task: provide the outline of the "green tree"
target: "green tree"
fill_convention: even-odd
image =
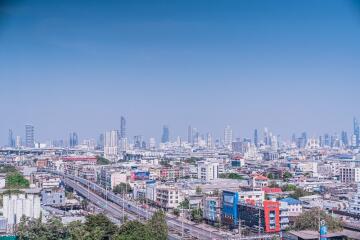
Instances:
[[[294,191],[298,188],[294,185],[292,184],[286,184],[281,187],[282,191],[288,192],[289,191]]]
[[[295,230],[313,230],[318,231],[319,229],[319,218],[320,220],[321,221],[325,221],[329,231],[335,231],[342,230],[341,221],[338,220],[334,218],[333,217],[322,210],[318,208],[314,208],[310,210],[312,211],[307,211],[303,213],[299,216],[296,219],[292,227],[291,228]]]
[[[0,173],[6,173],[13,172],[17,172],[17,170],[14,166],[10,165],[2,165],[4,164],[0,165]]]
[[[197,186],[196,189],[196,194],[201,194],[202,192],[202,188],[199,186]]]
[[[128,193],[132,192],[132,189],[129,183],[123,183],[123,182],[119,184],[114,187],[113,192],[116,193],[120,194],[124,193]]]
[[[189,209],[190,208],[190,204],[188,199],[184,199],[183,201],[179,203],[179,208],[182,209]]]
[[[192,209],[191,213],[191,217],[193,221],[197,222],[201,222],[203,218],[203,212],[201,208],[195,208],[197,209]]]
[[[6,188],[12,189],[27,188],[28,188],[30,184],[28,180],[24,178],[22,174],[16,171],[17,172],[11,172],[7,173],[6,178]]]
[[[91,233],[94,235],[98,235],[98,239],[107,239],[112,236],[116,234],[118,230],[117,226],[112,222],[103,214],[97,214],[95,215],[88,215],[84,224],[85,225],[85,229],[86,231]]]
[[[289,179],[293,177],[293,176],[290,172],[286,171],[283,175],[283,179],[284,181],[288,181]]]
[[[165,217],[165,213],[161,210],[157,210],[153,215],[152,218],[148,221],[147,226],[149,228],[151,235],[154,238],[152,239],[162,240],[166,240],[168,235],[168,228]]]
[[[111,161],[101,156],[96,156],[98,166],[99,165],[107,165],[111,164]]]
[[[180,210],[177,208],[175,208],[173,209],[173,213],[175,216],[179,216],[180,214]]]
[[[223,173],[218,176],[221,178],[230,179],[234,179],[241,180],[244,178],[242,176],[236,173]]]
[[[270,173],[266,176],[270,179],[274,179],[274,177],[273,173]]]
[[[114,238],[117,240],[154,240],[157,239],[153,237],[149,227],[146,225],[140,222],[136,221],[129,221],[131,222],[127,222],[120,227],[119,234]]]

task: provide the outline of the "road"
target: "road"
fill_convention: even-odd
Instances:
[[[46,170],[48,172],[62,176],[64,179],[65,184],[69,186],[93,203],[97,205],[106,211],[112,214],[115,218],[122,219],[124,213],[127,215],[129,220],[142,219],[152,218],[153,210],[144,209],[140,207],[135,203],[126,199],[124,199],[110,191],[107,190],[96,184],[85,179],[70,175],[66,175],[61,172],[50,170]],[[176,232],[181,235],[186,235],[193,238],[200,239],[228,239],[229,235],[219,233],[217,229],[209,228],[204,229],[191,222],[181,220],[175,217],[166,214],[166,219],[170,232]]]

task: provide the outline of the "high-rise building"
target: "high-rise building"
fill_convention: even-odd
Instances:
[[[155,137],[154,139],[153,137],[149,139],[149,149],[154,150],[156,147],[156,142]]]
[[[20,136],[16,136],[16,148],[20,148],[22,145],[22,140]]]
[[[8,147],[13,148],[15,147],[15,140],[14,138],[12,129],[9,129],[8,134]]]
[[[110,159],[108,160],[116,161],[118,157],[119,147],[119,142],[118,131],[116,130],[113,130],[105,132],[104,143],[104,152],[105,158]]]
[[[360,146],[360,130],[359,123],[355,117],[353,119],[353,128],[354,134],[356,138],[356,146]]]
[[[29,148],[33,148],[35,147],[34,134],[34,126],[32,125],[27,124],[26,126],[25,124],[25,146]]]
[[[254,144],[257,148],[258,146],[258,131],[256,128],[254,131]]]
[[[208,149],[212,149],[213,147],[213,142],[211,133],[207,133],[206,138],[206,145]]]
[[[233,133],[231,128],[228,124],[224,130],[224,146],[227,148],[231,148],[232,144],[233,137]]]
[[[138,135],[134,136],[134,148],[139,149],[141,149],[142,145],[143,139],[142,135]]]
[[[193,130],[190,124],[188,127],[188,142],[189,144],[193,144]]]
[[[344,146],[347,147],[349,144],[347,133],[346,131],[342,131],[341,136],[341,141]]]
[[[99,149],[103,149],[104,147],[104,134],[103,133],[99,135],[98,142],[97,144]]]
[[[126,136],[126,120],[124,116],[121,116],[120,125],[120,138],[125,138]]]
[[[69,144],[70,148],[72,148],[76,147],[79,143],[78,134],[76,132],[72,132],[71,134],[70,132],[69,139]]]
[[[170,141],[170,138],[169,129],[167,125],[164,125],[163,128],[161,140],[162,143],[166,143]]]

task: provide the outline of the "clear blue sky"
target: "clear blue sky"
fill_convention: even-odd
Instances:
[[[351,129],[353,116],[360,116],[360,1],[333,0],[313,1],[219,0],[107,1],[47,1],[2,1],[0,8],[0,105],[1,109],[0,132],[0,144],[6,144],[8,128],[12,128],[16,135],[24,136],[24,123],[33,123],[36,128],[36,138],[41,140],[67,138],[69,131],[77,131],[81,137],[97,137],[99,133],[107,129],[119,128],[120,115],[126,115],[129,135],[142,134],[147,137],[154,136],[159,141],[163,124],[169,125],[172,138],[178,135],[186,137],[187,125],[191,124],[203,132],[209,131],[220,137],[226,124],[233,126],[235,136],[242,137],[251,136],[253,129],[266,127],[288,139],[293,132],[299,133],[305,129],[310,135]]]

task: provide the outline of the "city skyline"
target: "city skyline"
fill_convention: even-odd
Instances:
[[[269,145],[268,140],[271,141],[271,137],[276,137],[276,141],[280,141],[286,143],[295,143],[299,141],[304,141],[301,145],[305,146],[308,139],[315,139],[319,141],[323,141],[330,146],[328,142],[331,138],[335,137],[343,144],[350,146],[354,140],[356,146],[360,145],[360,125],[357,117],[353,117],[352,122],[352,127],[349,131],[344,128],[340,131],[326,132],[318,134],[310,134],[305,130],[301,132],[294,132],[289,136],[284,136],[266,127],[262,128],[253,128],[253,135],[239,135],[233,132],[233,128],[229,125],[225,125],[221,134],[216,135],[211,131],[199,131],[198,128],[188,125],[186,133],[182,135],[170,135],[171,130],[168,125],[162,125],[162,129],[159,137],[153,136],[146,136],[139,134],[131,136],[127,136],[126,132],[126,118],[121,115],[120,128],[114,128],[108,129],[93,136],[79,137],[76,131],[70,132],[68,139],[60,137],[42,139],[36,138],[35,126],[30,124],[25,124],[23,135],[15,133],[12,128],[9,128],[6,142],[3,146],[13,147],[17,146],[34,147],[33,143],[47,143],[55,141],[57,143],[61,142],[61,145],[67,145],[71,147],[75,147],[83,141],[93,140],[99,144],[99,141],[104,141],[103,137],[107,138],[105,134],[116,131],[119,146],[123,143],[121,139],[126,139],[126,144],[132,143],[136,145],[137,139],[141,138],[140,145],[144,142],[148,144],[152,141],[156,140],[160,143],[176,142],[180,136],[180,141],[185,141],[191,144],[201,139],[206,142],[206,145],[211,145],[220,140],[226,146],[230,146],[232,142],[239,141],[251,141],[256,147],[261,142],[266,145]],[[135,140],[131,141],[132,137]]]
[[[359,5],[354,1],[314,1],[310,3],[281,1],[274,5],[261,1],[231,1],[215,4],[211,1],[190,1],[156,2],[139,1],[135,4],[127,1],[104,4],[67,1],[59,3],[21,1],[12,5],[8,0],[8,5],[0,5],[0,49],[2,53],[0,57],[0,105],[3,112],[0,128],[0,145],[7,144],[8,131],[12,128],[14,136],[21,136],[24,140],[24,125],[28,123],[35,126],[36,136],[41,141],[60,138],[67,139],[70,132],[77,132],[81,139],[94,137],[111,129],[118,129],[121,114],[126,117],[126,133],[129,139],[136,135],[155,137],[159,143],[163,124],[168,124],[172,140],[177,136],[187,139],[187,130],[189,123],[203,133],[211,132],[215,138],[222,137],[224,126],[231,125],[234,137],[252,137],[255,128],[262,130],[265,126],[289,140],[293,132],[300,134],[305,130],[310,136],[343,131],[352,132],[351,118],[360,116],[357,98],[359,86],[360,42],[360,24]]]

